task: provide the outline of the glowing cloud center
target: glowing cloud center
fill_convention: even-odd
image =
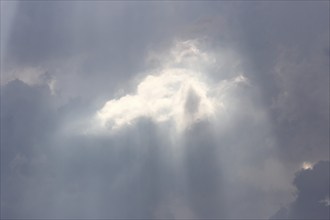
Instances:
[[[98,111],[97,116],[103,126],[116,129],[124,125],[131,124],[134,120],[140,117],[148,117],[157,122],[161,122],[171,120],[175,121],[177,128],[182,128],[195,121],[210,116],[214,110],[214,104],[208,96],[209,89],[207,85],[199,80],[194,73],[184,69],[165,69],[158,76],[149,75],[138,85],[136,94],[132,95],[127,95],[120,98],[108,101],[101,110]]]
[[[165,122],[174,122],[175,126],[178,130],[182,130],[188,127],[197,121],[204,120],[214,115],[215,111],[221,107],[222,103],[217,94],[226,87],[245,81],[245,77],[241,75],[231,80],[223,80],[221,84],[216,86],[212,86],[204,80],[205,74],[195,71],[198,68],[215,60],[207,54],[197,49],[196,42],[192,41],[186,41],[177,44],[171,51],[170,56],[163,58],[163,63],[161,70],[149,73],[138,85],[135,94],[129,94],[117,99],[108,100],[103,107],[96,113],[96,120],[101,127],[108,129],[117,129],[131,124],[137,119],[143,117],[147,117],[158,123]]]

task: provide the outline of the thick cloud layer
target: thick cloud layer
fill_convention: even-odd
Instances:
[[[288,208],[282,208],[272,217],[275,219],[329,219],[330,216],[329,211],[330,202],[329,197],[330,173],[330,165],[329,161],[320,161],[314,166],[308,169],[299,171],[294,180],[294,184],[297,189],[297,196],[294,202],[289,204]]]
[[[329,49],[329,2],[169,2],[110,2],[48,1],[6,2],[1,2],[1,218],[251,218],[318,218],[329,217]]]

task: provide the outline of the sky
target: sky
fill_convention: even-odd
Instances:
[[[330,206],[329,193],[329,60],[330,56],[329,37],[329,1],[64,1],[1,1],[1,194],[1,218],[62,219],[66,218],[91,219],[204,219],[208,218],[225,219],[329,219]]]

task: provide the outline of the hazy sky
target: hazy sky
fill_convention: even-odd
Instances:
[[[168,218],[172,219],[241,218],[328,219],[330,210],[329,189],[329,1],[136,1],[1,1],[1,218]]]

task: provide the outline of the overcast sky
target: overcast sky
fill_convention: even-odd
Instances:
[[[328,219],[330,210],[329,185],[329,1],[126,1],[1,1],[1,218],[138,218],[203,219],[207,218],[230,219],[240,218],[279,219]]]

